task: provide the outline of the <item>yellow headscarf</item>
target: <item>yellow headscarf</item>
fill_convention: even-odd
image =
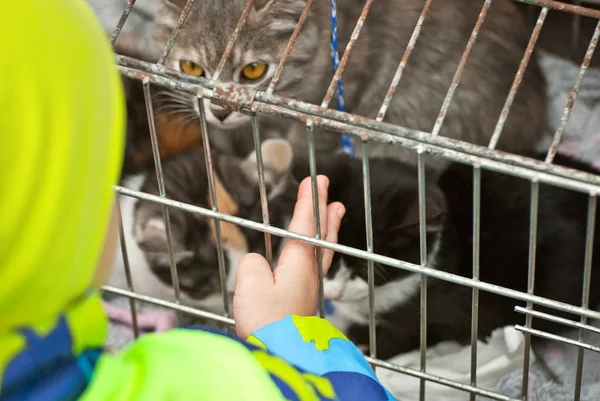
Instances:
[[[74,340],[74,352],[102,343],[107,324],[98,295],[83,297],[91,282],[104,241],[114,194],[111,186],[117,182],[122,162],[125,109],[120,77],[115,65],[114,55],[104,31],[84,0],[24,0],[0,2],[0,235],[0,381],[5,366],[24,345],[24,340],[14,331],[20,327],[28,327],[40,334],[46,333],[55,325],[57,316],[66,311]]]

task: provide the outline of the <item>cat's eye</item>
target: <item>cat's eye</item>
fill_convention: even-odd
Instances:
[[[267,70],[267,65],[264,63],[256,62],[247,65],[242,69],[241,73],[244,78],[250,80],[255,80],[259,79],[264,76]]]
[[[191,61],[187,60],[181,60],[180,63],[180,67],[181,71],[188,75],[196,77],[199,77],[204,75],[204,71],[202,67],[195,63]]]

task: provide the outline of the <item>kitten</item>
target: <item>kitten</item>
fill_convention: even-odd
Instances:
[[[530,194],[530,181],[484,170],[481,174],[480,241],[480,281],[527,292]],[[540,184],[536,263],[535,294],[575,305],[581,305],[588,195],[556,187]],[[427,267],[472,278],[473,216],[473,175],[471,166],[454,163],[436,180],[429,177],[426,184],[426,211]],[[419,216],[417,170],[393,159],[379,159],[370,163],[374,253],[420,265]],[[420,275],[375,263],[375,306],[377,330],[377,356],[387,358],[416,349],[420,343]],[[330,320],[356,342],[368,350],[368,283],[366,261],[338,253],[324,283],[325,296],[333,301],[334,313]],[[445,340],[466,344],[470,341],[472,289],[429,277],[427,295],[427,340],[429,346]],[[361,162],[342,155],[318,160],[318,173],[330,176],[329,200],[343,202],[347,210],[340,228],[339,243],[361,249],[366,249]],[[515,305],[525,306],[524,302],[481,291],[479,298],[479,337],[483,340],[497,327],[525,323],[525,317],[513,310]],[[593,258],[590,305],[595,306],[600,300],[600,259]],[[599,174],[597,170],[566,157],[557,156],[556,163],[572,168]],[[540,330],[556,332],[566,327],[548,321],[535,319],[532,326]],[[308,173],[306,161],[297,161],[294,174],[301,178]],[[535,309],[577,320],[578,317],[536,306]],[[600,236],[596,233],[593,250],[600,250]],[[530,155],[543,160],[544,155]]]
[[[223,312],[223,301],[221,293],[215,229],[212,219],[169,207],[174,259],[177,265],[180,287],[184,303],[217,313]],[[132,272],[134,290],[139,293],[167,300],[174,301],[166,232],[161,204],[120,195],[120,199],[129,264]],[[254,152],[242,159],[214,151],[212,156],[215,170],[215,182],[218,207],[221,212],[255,221],[263,222],[258,184],[257,166]],[[262,149],[269,206],[270,224],[283,228],[295,202],[295,189],[298,184],[293,178],[290,171],[293,155],[290,145],[284,140],[263,141]],[[163,170],[166,195],[170,199],[210,209],[210,198],[203,149],[195,148],[163,162]],[[265,254],[264,234],[228,223],[220,222],[227,273],[227,291],[232,293],[237,265],[242,256],[250,251]],[[147,173],[129,177],[125,181],[124,186],[131,189],[159,195],[156,173],[150,169]],[[108,284],[122,288],[127,288],[121,251],[117,252]],[[275,252],[280,245],[280,238],[272,235],[272,244]]]
[[[480,32],[443,125],[440,135],[480,145],[488,144],[530,37],[524,18],[512,1],[494,1]],[[475,0],[433,1],[384,121],[414,129],[431,132],[483,3]],[[422,10],[423,2],[411,0],[381,0],[373,4],[344,71],[345,103],[348,112],[375,119]],[[305,4],[305,0],[256,0],[219,79],[243,84],[263,91],[271,80]],[[247,0],[195,1],[166,62],[167,67],[179,72],[211,79]],[[330,57],[331,5],[326,1],[315,1],[275,90],[275,94],[319,105],[333,75]],[[500,150],[519,152],[532,150],[544,132],[546,117],[545,82],[534,55],[529,64],[498,144]],[[213,137],[240,136],[242,128],[249,132],[250,116],[223,108],[205,98],[204,105]],[[182,11],[186,0],[160,0],[154,37],[160,48],[165,45]],[[338,3],[338,31],[340,53],[345,49],[364,4],[364,0],[351,0]],[[263,126],[270,128],[268,135],[280,135],[284,130],[288,139],[301,148],[306,148],[305,126],[260,114]],[[371,155],[392,157],[415,162],[414,152],[380,143],[370,145]],[[331,152],[340,147],[339,135],[325,135],[319,130],[316,150]],[[196,99],[188,95],[188,107],[198,109]],[[441,168],[447,164],[438,160],[432,166]],[[174,96],[175,101],[181,103],[182,97]],[[237,143],[233,138],[222,139]],[[336,107],[334,99],[329,107]],[[360,143],[356,151],[360,156]]]

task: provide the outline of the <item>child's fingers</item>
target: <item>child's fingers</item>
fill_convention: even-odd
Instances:
[[[310,176],[301,182],[298,192],[298,199],[295,207],[293,216],[288,229],[292,232],[312,237],[316,235],[316,230],[313,207],[312,192]],[[289,262],[301,261],[300,268],[305,268],[307,262],[314,259],[314,247],[310,244],[300,241],[289,239],[284,248],[279,259],[279,265],[294,264]],[[319,205],[323,204],[321,209],[322,219],[327,217],[326,209],[328,180],[325,176],[318,176],[317,180],[319,199]]]
[[[327,235],[324,240],[333,243],[337,243],[339,230],[341,225],[341,222],[346,211],[344,206],[339,202],[334,202],[328,206]],[[324,249],[323,256],[323,274],[326,275],[331,265],[334,254],[334,251],[328,249]]]

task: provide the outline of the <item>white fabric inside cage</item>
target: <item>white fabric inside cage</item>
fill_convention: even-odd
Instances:
[[[479,341],[477,351],[477,386],[491,390],[495,390],[501,378],[507,374],[523,367],[525,351],[524,336],[512,326],[509,326],[495,330],[487,343]],[[470,368],[471,364],[471,345],[461,346],[455,343],[446,342],[428,348],[426,364],[427,373],[466,384],[470,384],[471,378]],[[420,379],[412,376],[399,374],[390,370],[378,368],[377,375],[385,387],[397,398],[404,401],[419,400]],[[464,401],[467,396],[466,392],[433,382],[426,382],[426,399],[441,401]],[[387,361],[394,364],[418,370],[420,369],[420,352],[418,350],[394,357]],[[535,362],[535,355],[530,351],[530,365]]]

